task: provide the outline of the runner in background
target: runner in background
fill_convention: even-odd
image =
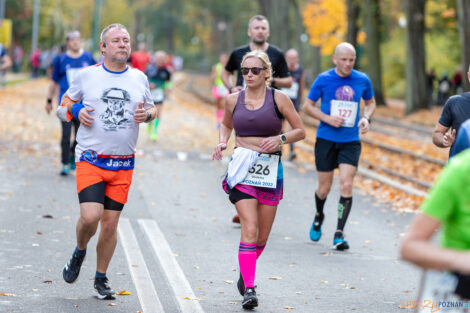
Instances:
[[[449,153],[449,158],[455,155],[454,146],[454,142],[462,123],[468,119],[470,119],[470,92],[466,92],[461,94],[452,96],[447,100],[441,113],[441,115],[435,127],[432,137],[432,141],[437,147],[444,148],[450,148]],[[470,66],[467,73],[467,78],[470,82]]]
[[[75,76],[80,69],[96,63],[91,53],[82,49],[80,33],[77,31],[72,31],[66,35],[66,52],[61,54],[53,60],[52,80],[48,92],[47,100],[45,108],[48,115],[52,110],[52,101],[58,91],[58,104],[60,104],[60,100],[69,87]],[[61,121],[62,130],[61,145],[61,156],[62,168],[59,175],[65,176],[68,175],[70,171],[75,169],[75,158],[76,136],[80,124],[78,120],[74,118],[69,121]],[[74,129],[74,139],[71,143],[72,126]]]
[[[306,113],[321,121],[316,134],[315,153],[315,162],[317,170],[318,184],[315,194],[316,212],[310,231],[310,240],[319,241],[322,235],[321,228],[325,216],[323,208],[332,185],[335,168],[339,168],[340,196],[337,212],[338,217],[336,230],[334,234],[333,243],[337,250],[349,249],[349,244],[344,238],[343,230],[352,207],[353,180],[356,174],[361,151],[361,145],[359,133],[363,134],[368,132],[371,118],[376,106],[371,82],[367,75],[353,69],[356,58],[356,50],[351,44],[343,42],[336,47],[333,57],[334,68],[320,74],[313,83],[305,103],[306,107]],[[362,118],[360,116],[360,104],[362,98],[365,104]],[[315,104],[321,97],[321,107],[317,108]]]
[[[225,97],[229,94],[227,89],[225,87],[223,82],[221,78],[221,74],[227,62],[228,58],[227,54],[224,53],[219,56],[219,62],[212,67],[211,79],[212,83],[212,95],[216,101],[216,114],[217,128],[218,130],[223,119],[225,107]]]
[[[267,41],[269,37],[270,33],[269,23],[266,17],[261,15],[256,15],[251,18],[248,23],[248,29],[247,33],[250,39],[249,44],[237,48],[231,53],[224,70],[221,74],[221,78],[226,88],[232,93],[240,91],[244,89],[245,83],[240,69],[243,57],[248,53],[255,50],[259,50],[266,53],[272,66],[272,74],[270,86],[274,88],[289,88],[292,84],[292,79],[289,73],[283,52],[277,47],[268,43]],[[241,223],[237,213],[231,220],[235,223]],[[236,83],[233,84],[231,75],[237,71]]]
[[[285,57],[287,65],[293,81],[291,88],[280,88],[292,101],[297,112],[299,112],[301,103],[300,102],[303,97],[303,90],[305,87],[305,75],[304,70],[299,64],[299,59],[298,52],[294,49],[289,49],[286,53]],[[296,154],[294,150],[294,143],[289,143],[290,151],[288,159],[291,161],[296,158]]]
[[[5,78],[6,70],[10,68],[11,67],[13,63],[6,50],[0,42],[0,88],[5,86],[6,84]]]
[[[146,48],[146,44],[144,42],[140,42],[138,45],[138,51],[133,52],[130,57],[131,61],[131,66],[138,69],[144,73],[146,69],[150,62],[150,54],[147,50]]]
[[[283,93],[268,87],[271,80],[272,68],[267,54],[256,49],[245,55],[241,64],[241,72],[247,87],[245,90],[227,96],[224,118],[219,131],[219,144],[214,148],[213,159],[222,159],[222,151],[227,148],[227,143],[234,128],[236,137],[236,147],[229,164],[227,174],[222,184],[224,190],[229,195],[229,199],[235,206],[241,221],[241,238],[239,246],[238,257],[240,269],[240,276],[237,284],[238,290],[243,297],[242,305],[243,309],[252,309],[258,306],[258,300],[255,289],[255,275],[257,260],[265,248],[275,217],[278,205],[283,196],[283,168],[281,158],[281,144],[302,140],[305,136],[305,130],[303,124],[290,99]],[[291,130],[281,134],[284,117],[291,126]]]
[[[154,103],[157,108],[157,115],[155,119],[148,124],[147,132],[148,131],[151,140],[156,141],[158,138],[157,131],[160,121],[163,107],[163,103],[168,93],[170,80],[171,80],[171,74],[169,70],[165,67],[164,63],[166,59],[167,55],[164,51],[156,51],[154,58],[154,63],[150,64],[147,68],[145,72],[148,78],[151,92]]]

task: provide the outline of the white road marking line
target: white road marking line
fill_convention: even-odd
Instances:
[[[144,313],[160,313],[165,311],[159,299],[149,272],[130,222],[128,218],[121,218],[118,226],[118,230],[122,245],[124,249],[133,281],[136,287],[137,293]]]
[[[177,152],[177,157],[179,161],[185,161],[187,160],[188,154],[185,152]]]
[[[192,289],[189,283],[177,261],[164,235],[155,220],[139,219],[138,222],[143,229],[151,245],[154,252],[166,275],[175,295],[177,302],[179,305],[182,312],[200,313],[204,312],[198,300],[188,300],[196,298]]]

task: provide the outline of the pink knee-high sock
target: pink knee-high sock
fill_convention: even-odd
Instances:
[[[225,111],[223,110],[225,109],[217,109],[216,112],[216,118],[218,123],[221,123],[223,119]]]
[[[255,274],[256,268],[256,257],[257,259],[256,244],[254,243],[248,243],[240,242],[238,257],[240,270],[242,275],[245,286],[245,288],[254,287]]]
[[[266,245],[266,244],[262,245],[256,245],[256,255],[258,259],[259,257],[262,253]]]

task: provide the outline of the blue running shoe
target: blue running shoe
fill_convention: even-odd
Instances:
[[[63,176],[67,176],[70,172],[70,166],[68,165],[63,165],[62,170],[61,168],[60,175]]]
[[[334,236],[334,238],[333,243],[336,248],[336,249],[341,251],[349,249],[349,245],[347,241],[345,240],[343,235],[342,232],[336,232]]]
[[[73,155],[71,155],[70,158],[70,169],[72,170],[76,170],[75,156]]]
[[[324,215],[320,215],[317,213],[311,227],[310,232],[310,238],[311,240],[316,242],[320,240],[322,234],[321,229],[322,224],[324,217]]]

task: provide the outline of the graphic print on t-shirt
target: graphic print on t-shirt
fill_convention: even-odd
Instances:
[[[106,131],[116,131],[119,129],[124,129],[133,127],[134,123],[133,118],[133,112],[127,108],[130,103],[130,94],[125,90],[118,88],[112,88],[104,89],[101,99],[107,106],[106,111],[99,116],[103,123],[103,129]]]

